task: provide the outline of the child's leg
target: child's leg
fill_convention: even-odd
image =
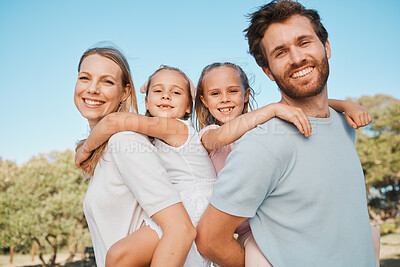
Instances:
[[[376,266],[379,267],[380,265],[379,261],[380,253],[380,233],[378,229],[375,226],[371,225],[371,229],[373,242],[375,255],[376,262]]]
[[[245,249],[245,267],[272,267],[272,266],[264,255],[261,251],[256,243],[252,234],[252,232],[249,225],[237,229],[239,235],[237,240]]]
[[[146,226],[139,229],[128,236],[120,240],[111,246],[107,253],[106,258],[106,267],[116,267],[114,266],[122,267],[127,266],[131,267],[148,266],[150,265],[153,255],[159,241],[159,238],[156,232],[148,226]]]

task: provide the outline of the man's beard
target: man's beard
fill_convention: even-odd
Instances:
[[[326,84],[329,74],[329,65],[327,56],[326,55],[319,61],[314,61],[315,62],[313,71],[319,71],[317,79],[306,84],[302,85],[294,85],[290,83],[291,78],[289,77],[293,70],[301,68],[302,66],[306,66],[310,61],[304,61],[299,64],[294,64],[285,72],[283,77],[272,74],[279,88],[284,94],[293,99],[299,99],[311,97],[318,95],[322,92]]]

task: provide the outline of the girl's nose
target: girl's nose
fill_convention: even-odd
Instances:
[[[224,102],[229,102],[229,97],[227,93],[225,92],[221,94],[223,95],[222,96],[221,101]]]
[[[171,98],[170,99],[170,94],[168,92],[164,92],[161,97],[162,99],[166,99],[170,100]]]

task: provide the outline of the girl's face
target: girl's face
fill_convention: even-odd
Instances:
[[[244,105],[249,99],[250,88],[242,88],[240,80],[239,73],[234,68],[222,66],[214,69],[205,75],[203,83],[203,94],[199,97],[211,114],[222,125],[242,114],[244,107]]]
[[[113,61],[105,57],[95,54],[86,57],[82,62],[75,88],[74,101],[77,108],[83,116],[88,119],[91,129],[100,120],[105,116],[117,110],[120,101],[125,100],[129,96],[130,90],[130,86],[124,87],[122,84],[122,71],[118,65]]]
[[[181,74],[173,70],[161,70],[152,77],[148,94],[145,100],[146,108],[152,116],[157,117],[182,118],[187,114],[191,112],[189,101],[189,97],[187,81],[183,78]]]

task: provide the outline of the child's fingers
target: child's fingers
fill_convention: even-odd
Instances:
[[[358,128],[357,124],[353,119],[353,118],[347,115],[346,114],[345,118],[347,122],[352,128],[356,129]]]

